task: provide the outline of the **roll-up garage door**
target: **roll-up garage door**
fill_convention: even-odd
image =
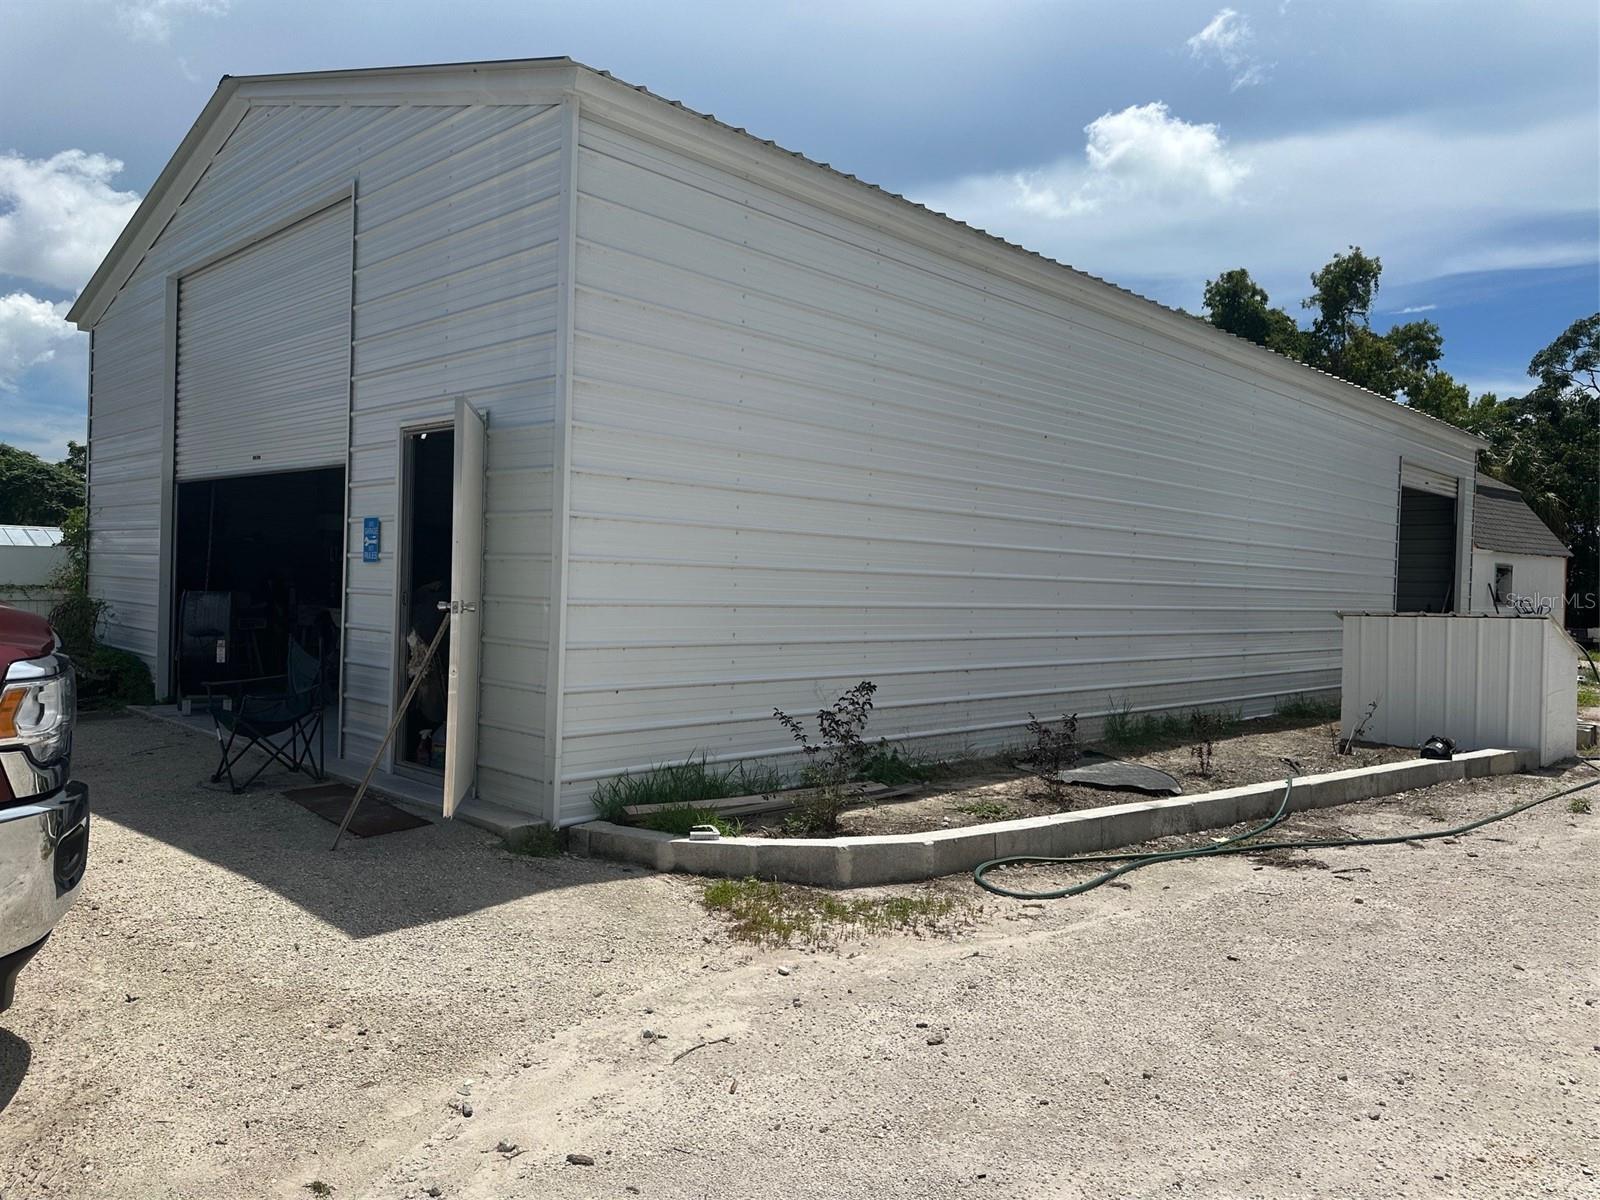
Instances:
[[[1444,496],[1456,497],[1458,490],[1458,481],[1456,477],[1403,460],[1401,466],[1401,479],[1402,487]]]
[[[175,472],[179,480],[294,470],[343,464],[346,450],[351,279],[350,206],[346,203],[335,206],[182,279],[179,284]]]

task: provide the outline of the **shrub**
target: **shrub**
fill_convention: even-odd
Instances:
[[[78,700],[80,709],[113,708],[128,705],[148,705],[155,702],[154,690],[150,672],[143,660],[130,652],[98,644],[86,654],[72,656],[77,680]]]
[[[871,714],[876,685],[865,679],[837,699],[831,707],[817,712],[817,737],[814,741],[800,721],[775,707],[773,714],[804,752],[808,763],[801,775],[812,791],[798,802],[792,823],[810,833],[834,833],[839,829],[839,817],[846,799],[844,787],[859,776],[868,756],[868,748],[862,736]]]
[[[1059,800],[1066,786],[1059,777],[1059,773],[1076,765],[1082,757],[1077,744],[1078,719],[1076,715],[1063,716],[1055,723],[1041,721],[1030,711],[1030,719],[1026,727],[1031,740],[1019,756],[1017,765],[1027,770],[1045,784],[1053,799]]]
[[[1215,741],[1227,731],[1231,724],[1229,717],[1221,713],[1196,710],[1189,715],[1189,733],[1196,741],[1190,748],[1190,755],[1196,762],[1199,773],[1204,777],[1210,777],[1214,767]]]
[[[105,602],[94,599],[82,592],[74,592],[69,594],[49,612],[48,619],[60,638],[67,653],[75,658],[88,656],[97,646],[99,628],[107,610]]]

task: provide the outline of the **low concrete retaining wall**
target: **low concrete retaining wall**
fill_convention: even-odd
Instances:
[[[597,821],[571,828],[569,845],[576,853],[644,864],[663,871],[769,879],[831,887],[863,886],[920,880],[966,871],[989,859],[1020,854],[1063,856],[1109,850],[1165,836],[1265,819],[1274,813],[1282,799],[1282,780],[1225,790],[919,834],[810,839],[733,837],[706,842]],[[1538,751],[1485,749],[1457,755],[1452,761],[1413,760],[1298,778],[1290,807],[1294,811],[1338,805],[1460,779],[1512,773],[1536,765]]]

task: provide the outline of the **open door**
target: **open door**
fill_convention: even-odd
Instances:
[[[478,740],[482,569],[483,559],[485,476],[487,430],[485,417],[464,399],[457,399],[455,411],[452,531],[449,608],[453,627],[449,636],[443,814],[450,819],[460,804],[475,793]]]

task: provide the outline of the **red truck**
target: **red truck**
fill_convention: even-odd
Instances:
[[[17,974],[45,943],[58,920],[77,899],[87,862],[89,823],[88,787],[70,779],[70,753],[76,716],[74,670],[47,621],[31,613],[0,604],[0,1012],[11,1006]]]

